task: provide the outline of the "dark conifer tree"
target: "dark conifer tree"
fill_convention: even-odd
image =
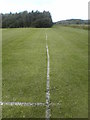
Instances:
[[[51,27],[53,24],[50,12],[43,11],[43,12],[36,11],[34,12],[35,11],[30,12],[24,11],[25,12],[16,13],[14,14],[10,12],[9,14],[2,14],[2,27],[5,28],[13,28],[28,27],[35,27],[39,28],[46,27]]]

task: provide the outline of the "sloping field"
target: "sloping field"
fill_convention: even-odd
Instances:
[[[50,108],[50,113],[49,113],[51,118],[83,118],[88,117],[88,34],[86,30],[79,29],[67,27],[57,27],[45,29],[45,28],[38,29],[34,28],[29,28],[7,29],[3,30],[3,49],[2,53],[3,59],[3,63],[2,65],[3,69],[2,95],[3,93],[2,99],[4,103],[12,102],[8,104],[3,104],[3,113],[2,111],[3,118],[18,118],[22,117],[29,118],[45,118],[46,114],[46,109],[47,103],[46,105],[47,81],[47,65],[48,61],[47,56],[46,44],[47,42],[49,52],[49,56],[50,66],[49,65],[50,73],[50,85],[49,83],[50,89],[50,100],[49,104]],[[35,104],[40,103],[43,105],[19,105],[11,104],[13,102],[18,103],[18,102],[25,103],[30,103]]]

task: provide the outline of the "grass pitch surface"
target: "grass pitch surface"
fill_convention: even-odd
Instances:
[[[88,32],[85,30],[74,28],[57,26],[57,27],[50,28],[46,29],[27,28],[11,29],[3,29],[3,35],[2,56],[3,62],[2,64],[3,68],[2,70],[3,74],[2,91],[3,95],[2,97],[4,102],[45,102],[46,100],[46,93],[47,71],[47,62],[46,45],[45,30],[46,30],[48,38],[48,42],[47,40],[49,50],[50,58],[50,102],[53,103],[60,103],[60,105],[58,106],[52,106],[50,107],[51,111],[51,118],[83,118],[88,117]],[[28,107],[8,106],[3,106],[3,117],[10,118],[18,117],[35,118],[44,118],[45,116],[45,108],[44,106],[40,107],[40,106],[36,107],[26,106]]]

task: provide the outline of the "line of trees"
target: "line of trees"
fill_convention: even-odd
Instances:
[[[9,14],[2,14],[2,28],[15,28],[28,27],[32,27],[41,28],[46,27],[44,28],[48,27],[51,27],[53,24],[51,15],[49,11],[45,11],[41,12],[37,11],[33,12],[35,11],[30,12],[24,11],[25,12],[15,13],[14,14],[10,12]]]

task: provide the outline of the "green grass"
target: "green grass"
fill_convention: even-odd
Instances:
[[[88,117],[88,31],[81,29],[68,27],[58,26],[53,26],[55,27],[46,29],[48,37],[48,43],[50,58],[50,99],[52,103],[60,103],[60,105],[58,106],[51,106],[51,118],[83,118]],[[45,29],[27,28],[20,28],[18,29],[3,29],[3,53],[2,51],[3,61],[2,65],[3,67],[3,84],[2,91],[3,95],[2,97],[4,102],[45,102],[46,100],[46,86],[47,74],[46,76],[47,68],[47,63],[46,46],[45,33]],[[45,117],[45,107],[29,107],[7,106],[3,106],[3,116],[4,118],[11,117],[11,118],[16,117],[37,118],[41,118]]]
[[[76,24],[74,25],[70,25],[70,27],[82,29],[87,30],[89,29],[90,31],[90,25],[86,24],[87,25],[83,24]]]
[[[2,30],[0,28],[0,101],[2,101]],[[0,120],[2,117],[2,106],[0,106]]]
[[[50,90],[51,96],[51,102],[56,102],[54,103],[60,102],[61,105],[60,108],[56,107],[54,108],[53,106],[52,111],[52,117],[70,118],[86,117],[88,116],[88,39],[88,35],[87,31],[84,30],[64,27],[57,27],[59,28],[55,28],[48,30],[48,41],[50,53],[50,64],[51,62],[50,69],[50,77],[51,83],[50,81],[51,87],[51,92]]]
[[[44,31],[41,30],[43,29],[10,29],[3,31],[3,89],[2,87],[3,98],[2,98],[4,102],[45,102],[46,90],[46,57],[45,38]],[[17,108],[10,107],[12,108],[5,107],[3,111],[3,117],[6,117],[10,115],[10,117],[17,117],[21,117],[21,113],[20,115],[18,114],[17,116],[17,110],[20,114],[22,107],[15,107]],[[37,117],[32,110],[30,106],[28,109],[26,108],[24,108],[23,112],[24,111],[26,110],[25,114],[27,115],[27,111],[31,114],[30,118],[31,116],[32,118],[32,111],[35,116],[36,117]],[[39,117],[42,117],[41,112],[38,112],[38,109],[40,108],[36,108]],[[41,109],[42,113],[44,112]],[[42,37],[41,35],[42,33]]]
[[[40,106],[42,107],[38,106],[40,107],[35,107],[21,106],[5,106],[4,105],[2,113],[3,112],[4,113],[3,117],[4,115],[4,118],[44,118],[45,116],[45,107]]]
[[[90,30],[90,25],[88,24],[67,24],[65,25],[61,24],[61,26],[68,27],[77,28],[79,29]],[[58,23],[57,25],[54,26],[60,26]]]
[[[46,82],[46,53],[44,36],[44,32],[40,29],[10,29],[7,31],[3,32],[3,101],[9,101],[34,102],[45,102],[45,98]],[[42,37],[41,35],[42,33]]]

